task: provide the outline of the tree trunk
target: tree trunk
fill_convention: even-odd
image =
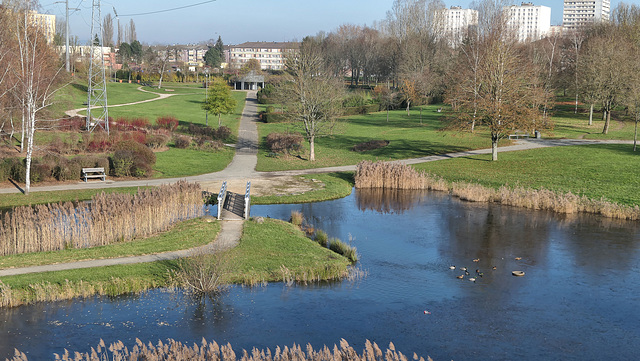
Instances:
[[[592,103],[590,107],[589,123],[588,124],[590,127],[593,123],[593,116],[594,104]]]
[[[636,118],[635,126],[634,131],[634,142],[633,151],[635,152],[637,148],[637,139],[638,119]]]
[[[608,134],[609,126],[610,125],[611,111],[609,110],[610,111],[606,111],[606,119],[602,134]]]
[[[221,125],[221,113],[219,113],[218,116],[218,129]]]
[[[492,161],[497,161],[498,159],[498,138],[494,136],[492,136]]]
[[[420,108],[420,124],[422,125],[423,124],[422,121],[422,108]]]
[[[410,100],[407,100],[407,106],[406,111],[407,109],[407,115],[410,116]]]
[[[310,152],[309,161],[315,161],[315,137],[313,136],[312,135],[309,139]]]
[[[389,109],[388,105],[386,110],[387,110],[386,114],[387,112],[387,119],[386,119],[388,123],[389,121]]]

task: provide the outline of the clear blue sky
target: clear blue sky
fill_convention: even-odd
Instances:
[[[370,25],[375,21],[384,19],[387,11],[391,9],[394,0],[325,0],[319,1],[297,0],[219,0],[188,8],[148,15],[128,16],[123,15],[170,9],[200,3],[207,0],[102,0],[102,16],[110,13],[114,16],[114,7],[120,16],[120,20],[123,25],[133,19],[136,25],[138,39],[142,42],[150,44],[195,43],[221,36],[225,44],[236,44],[246,41],[285,41],[300,40],[307,35],[313,35],[320,31],[332,31],[342,24]],[[69,0],[69,8],[80,8],[70,16],[71,33],[83,40],[89,39],[92,0]],[[549,6],[552,10],[552,24],[560,25],[562,17],[562,0],[537,0],[533,4]],[[41,0],[42,11],[64,18],[64,0]],[[446,6],[459,5],[467,8],[472,0],[444,0]],[[613,9],[621,0],[612,0]],[[626,3],[640,3],[640,0],[631,0]]]

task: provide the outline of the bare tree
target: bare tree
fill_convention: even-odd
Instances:
[[[120,19],[118,17],[117,22],[117,39],[116,46],[119,47],[120,47],[120,45],[123,41],[123,29],[120,23]]]
[[[534,131],[535,120],[539,115],[539,111],[535,104],[539,104],[543,93],[539,83],[535,76],[531,71],[532,64],[524,51],[523,47],[517,42],[514,32],[508,29],[502,16],[498,13],[492,20],[479,41],[483,54],[479,63],[477,73],[479,86],[476,91],[463,90],[465,83],[456,85],[453,89],[461,89],[460,94],[456,99],[457,125],[467,129],[470,118],[477,116],[477,121],[486,126],[491,134],[492,154],[492,160],[497,161],[498,141],[514,130]]]
[[[14,21],[15,27],[11,29],[16,45],[16,54],[15,65],[12,70],[15,82],[12,92],[22,107],[23,131],[23,139],[26,138],[26,178],[25,194],[29,194],[30,186],[31,161],[34,149],[34,138],[37,128],[38,120],[41,111],[51,105],[56,83],[63,68],[56,64],[57,58],[53,49],[47,44],[42,28],[32,21],[29,11],[35,8],[36,2],[17,3],[11,11],[15,14]]]
[[[299,52],[287,54],[287,79],[276,88],[277,97],[284,106],[288,117],[293,123],[301,126],[309,143],[310,150],[309,161],[315,161],[315,138],[328,134],[333,128],[337,119],[342,113],[341,104],[344,97],[344,87],[339,79],[332,75],[324,66],[321,50],[321,42],[313,38],[305,38],[301,45]]]
[[[109,47],[113,46],[114,31],[113,20],[111,14],[107,14],[104,18],[103,22],[102,31],[102,35],[103,45],[107,47]]]

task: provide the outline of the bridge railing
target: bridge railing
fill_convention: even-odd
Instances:
[[[217,200],[217,211],[218,209],[217,216],[217,220],[221,220],[223,206],[226,198],[227,188],[227,183],[225,180],[222,184],[220,192],[218,193]]]
[[[251,182],[247,182],[246,190],[244,200],[244,219],[248,219],[250,214],[250,192]]]

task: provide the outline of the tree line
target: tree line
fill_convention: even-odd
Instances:
[[[574,97],[577,111],[579,101],[591,107],[590,123],[595,110],[600,111],[604,120],[603,133],[609,132],[611,113],[614,109],[622,108],[640,120],[640,91],[638,81],[640,62],[636,61],[640,48],[640,7],[621,3],[612,13],[612,21],[587,24],[578,29],[545,35],[542,39],[520,42],[516,30],[508,22],[502,9],[512,3],[506,0],[480,0],[471,6],[478,11],[478,24],[467,29],[461,39],[452,39],[442,32],[439,14],[446,7],[441,0],[395,0],[385,19],[368,26],[345,24],[328,33],[322,32],[304,39],[301,52],[313,50],[322,63],[322,71],[312,67],[315,74],[307,75],[317,78],[321,75],[347,80],[349,86],[375,88],[378,99],[388,108],[404,104],[409,112],[411,104],[422,104],[426,102],[444,102],[452,105],[451,126],[473,132],[478,125],[487,126],[491,134],[493,157],[497,160],[497,145],[499,140],[516,130],[534,132],[551,126],[550,114],[556,96]],[[290,74],[299,73],[299,58],[297,64],[288,64]]]

